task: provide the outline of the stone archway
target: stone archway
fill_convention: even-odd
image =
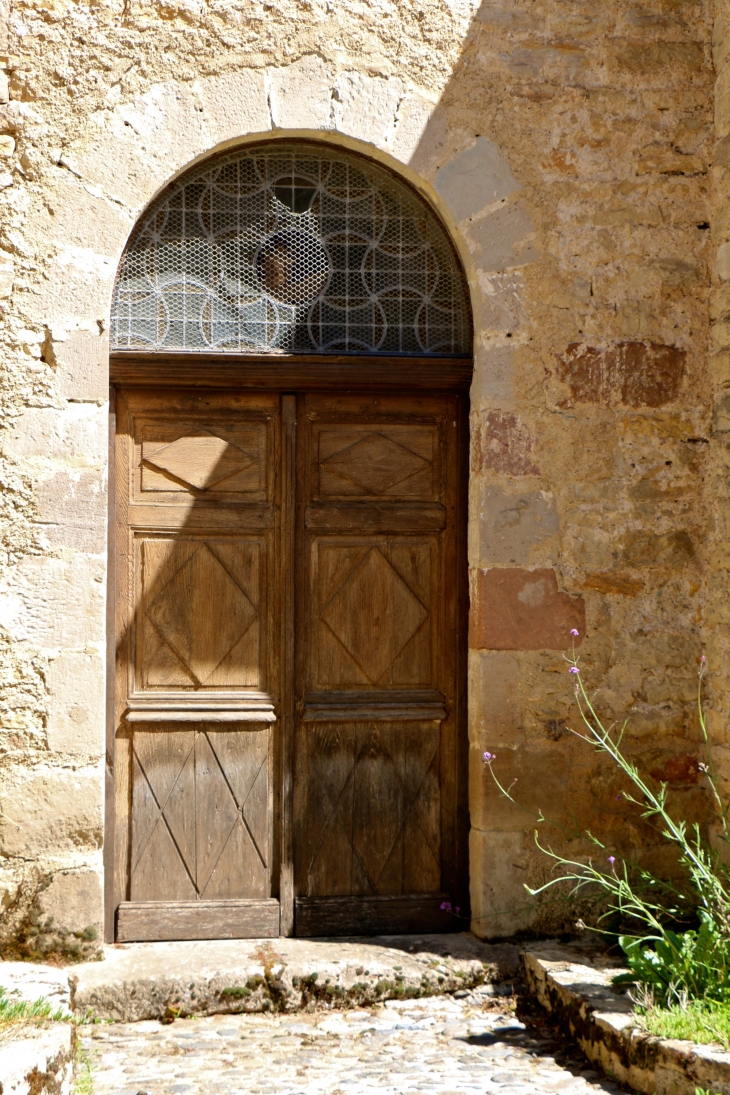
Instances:
[[[465,284],[445,230],[419,196],[371,161],[325,144],[280,138],[226,152],[189,170],[153,203],[130,240],[120,265],[112,311],[112,375],[117,435],[115,565],[116,702],[109,747],[115,773],[113,911],[119,940],[431,930],[451,927],[447,904],[467,908],[466,553],[466,395],[471,377],[471,328]]]

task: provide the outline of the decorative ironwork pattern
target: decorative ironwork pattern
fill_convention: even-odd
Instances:
[[[383,169],[355,155],[304,144],[287,143],[241,151],[210,161],[184,175],[152,208],[131,239],[120,266],[112,310],[112,344],[115,349],[238,352],[362,353],[463,355],[470,351],[469,309],[455,255],[438,220],[418,197]]]

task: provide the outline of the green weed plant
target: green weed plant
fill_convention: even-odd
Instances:
[[[641,1026],[650,1033],[662,1038],[687,1040],[697,1044],[721,1044],[726,1050],[730,1048],[730,1006],[714,1001],[688,1000],[682,1003],[674,1003],[667,1007],[658,1007],[651,1005],[640,1009]]]
[[[676,850],[679,870],[676,878],[661,878],[616,854],[588,830],[581,833],[595,846],[596,854],[583,861],[566,858],[541,841],[539,830],[534,831],[537,847],[552,861],[553,875],[542,887],[525,889],[534,897],[567,883],[571,898],[598,891],[602,896],[602,912],[592,929],[609,935],[606,925],[618,922],[624,927],[617,938],[630,971],[615,978],[616,985],[640,985],[651,1005],[682,1009],[683,1002],[713,1002],[730,1005],[730,873],[717,852],[709,846],[700,826],[677,818],[669,808],[667,783],[656,784],[642,773],[626,753],[623,742],[628,720],[620,728],[605,725],[584,684],[575,647],[567,660],[582,725],[571,732],[593,750],[608,757],[626,778],[629,789],[621,792],[622,798],[655,826]],[[697,700],[698,717],[708,760],[699,766],[707,780],[720,839],[730,847],[729,803],[723,802],[703,709],[702,686],[706,664],[704,654],[699,665]],[[496,773],[496,754],[485,752],[482,757],[501,793],[519,807],[513,793],[514,783],[505,788]],[[535,816],[540,826],[550,821],[541,811]]]
[[[61,1009],[54,1008],[44,997],[32,1002],[19,999],[15,993],[9,993],[4,987],[0,986],[0,1025],[29,1020],[44,1020],[61,1021],[69,1019],[69,1015]]]

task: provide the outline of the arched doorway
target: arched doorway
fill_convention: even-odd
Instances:
[[[381,165],[324,144],[290,140],[261,143],[212,159],[181,176],[150,208],[130,240],[120,267],[113,303],[111,372],[116,412],[116,552],[114,571],[117,653],[114,735],[114,909],[119,940],[344,934],[449,929],[448,904],[468,907],[465,704],[467,395],[471,374],[470,312],[459,262],[441,223],[423,199]]]

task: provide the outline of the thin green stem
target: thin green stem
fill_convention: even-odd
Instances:
[[[553,864],[553,876],[541,886],[526,889],[535,897],[557,886],[568,886],[572,896],[597,890],[605,895],[605,906],[592,930],[601,931],[608,916],[635,927],[635,934],[620,937],[632,975],[666,1000],[685,1000],[704,996],[730,1001],[730,872],[704,840],[700,825],[676,818],[670,806],[668,783],[660,783],[658,790],[644,778],[635,762],[623,750],[628,719],[620,726],[604,724],[594,698],[585,689],[574,648],[567,660],[575,680],[575,696],[582,727],[570,730],[581,742],[606,755],[629,782],[620,797],[677,850],[678,860],[685,877],[680,885],[673,878],[657,879],[647,870],[609,855],[610,871],[600,869],[589,856],[586,860],[567,857],[542,844],[536,829],[535,845]],[[719,818],[722,838],[730,844],[730,802],[724,803],[702,704],[702,683],[705,671],[704,656],[700,666],[697,699],[698,717],[709,763],[700,766],[707,778],[715,815]],[[523,805],[514,797],[515,780],[506,788],[493,768],[494,755],[485,754],[496,787],[509,801],[541,823],[548,822],[565,831],[566,827]],[[607,850],[603,842],[587,830],[575,830],[603,852]],[[686,923],[683,933],[670,928]]]

